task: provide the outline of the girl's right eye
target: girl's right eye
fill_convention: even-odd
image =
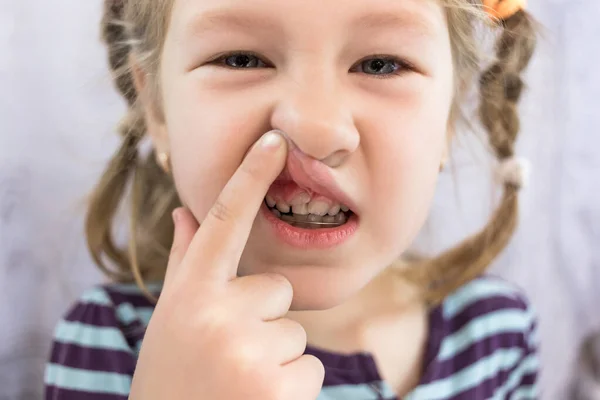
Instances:
[[[229,68],[234,69],[242,69],[265,68],[267,67],[267,64],[261,60],[258,56],[250,52],[237,52],[233,53],[230,53],[223,55],[209,63],[211,64],[215,64]]]

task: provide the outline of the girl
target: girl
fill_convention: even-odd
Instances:
[[[87,218],[88,243],[94,259],[115,283],[89,290],[59,325],[46,375],[47,399],[320,399],[532,399],[538,397],[535,318],[525,298],[509,284],[481,274],[507,244],[517,222],[517,196],[523,174],[513,156],[519,125],[516,107],[523,86],[520,75],[530,60],[534,45],[532,22],[521,1],[428,0],[349,0],[108,0],[102,26],[117,87],[130,105],[122,127],[123,144],[110,163],[95,192]],[[497,58],[480,78],[480,116],[502,171],[503,197],[489,224],[478,234],[432,260],[399,261],[424,222],[460,109],[460,101],[479,70],[478,44],[481,40],[478,20],[498,29]],[[119,207],[126,194],[131,197],[130,247],[118,248],[113,235]],[[147,136],[153,150],[145,157],[139,150]]]

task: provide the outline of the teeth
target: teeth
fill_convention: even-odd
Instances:
[[[308,205],[308,212],[315,215],[322,216],[326,215],[329,209],[329,204],[325,202],[321,201],[311,201]]]
[[[292,216],[288,214],[284,214],[280,216],[283,221],[290,222],[294,222],[295,220],[296,219]]]
[[[290,209],[290,205],[284,202],[277,202],[276,207],[281,213],[289,213]]]
[[[292,207],[292,211],[294,214],[303,215],[307,215],[308,213],[308,206],[305,202],[304,204],[297,205],[293,205]]]
[[[290,220],[285,214],[289,214],[290,211],[302,220],[306,222],[308,214],[308,221],[315,222],[335,222],[337,223],[346,221],[346,216],[340,211],[347,212],[350,210],[347,206],[339,204],[330,205],[331,203],[321,200],[310,201],[310,196],[307,192],[302,192],[294,198],[290,204],[280,200],[276,200],[273,196],[268,195],[264,198],[266,202],[276,216],[287,221],[299,221],[299,219]]]
[[[338,223],[342,223],[346,221],[346,215],[343,213],[338,213],[334,218],[334,222]]]
[[[334,205],[334,206],[330,208],[328,212],[329,216],[334,216],[339,213],[341,208],[340,205]]]
[[[301,193],[294,197],[290,202],[290,204],[292,207],[296,205],[300,205],[309,203],[311,199],[311,197],[308,193],[304,192],[301,192]]]
[[[313,214],[309,214],[307,217],[307,221],[310,222],[321,222],[323,217],[318,215]]]
[[[294,215],[294,218],[296,222],[307,222],[309,217],[308,213],[307,215]]]
[[[272,208],[275,207],[276,203],[275,199],[272,196],[268,195],[267,194],[266,199],[267,205]]]

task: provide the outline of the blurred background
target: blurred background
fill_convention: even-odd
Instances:
[[[84,289],[103,280],[91,262],[84,243],[82,220],[86,196],[118,141],[113,129],[125,107],[113,90],[98,32],[102,1],[56,0],[0,0],[0,399],[41,399],[43,371],[55,323]],[[578,349],[584,337],[600,328],[600,158],[597,154],[600,144],[600,75],[597,68],[600,63],[600,2],[596,0],[530,0],[530,9],[544,26],[536,57],[527,74],[529,91],[522,104],[523,130],[517,151],[532,162],[532,181],[522,195],[520,228],[509,249],[493,267],[493,272],[523,287],[540,316],[543,399],[571,399],[567,389],[575,370]],[[432,251],[455,243],[484,224],[493,205],[495,189],[491,178],[491,165],[476,135],[466,133],[457,145],[451,164],[442,175],[432,215],[415,246]]]

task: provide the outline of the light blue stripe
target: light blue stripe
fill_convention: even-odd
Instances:
[[[116,310],[116,314],[118,319],[124,324],[129,324],[135,321],[140,321],[145,326],[147,326],[154,309],[150,307],[142,307],[136,308],[130,304],[125,303],[118,306]]]
[[[122,323],[127,325],[136,321],[141,322],[144,327],[147,327],[154,310],[153,308],[149,307],[142,307],[136,308],[129,304],[125,303],[120,305],[116,310],[117,317]]]
[[[536,354],[532,354],[527,356],[511,374],[504,385],[495,395],[498,399],[506,400],[506,394],[511,390],[515,389],[525,375],[536,372],[539,367],[539,361]],[[524,387],[524,394],[533,392],[537,395],[538,394],[534,392],[538,389],[529,385]],[[537,399],[537,396],[529,397],[519,397],[516,392],[512,397],[514,399]]]
[[[348,400],[377,400],[381,398],[377,396],[376,390],[371,385],[365,384],[361,384],[357,385],[340,385],[323,387],[317,399],[318,400],[337,400],[341,399]],[[387,383],[383,382],[379,382],[378,384],[384,398],[395,398],[396,396]]]
[[[470,305],[480,300],[496,296],[503,296],[516,299],[519,299],[517,290],[506,282],[500,280],[488,279],[475,280],[468,283],[449,296],[444,302],[443,307],[444,318],[449,319],[453,318]]]
[[[518,362],[522,355],[522,350],[518,348],[498,350],[491,355],[481,359],[451,376],[419,387],[405,398],[408,400],[443,400],[454,396],[464,391],[477,386],[482,382],[497,375],[500,371],[512,368]]]
[[[539,345],[539,329],[540,328],[536,327],[527,338],[528,344],[531,350],[532,349],[537,349]]]
[[[136,308],[132,305],[128,303],[123,303],[117,307],[115,312],[118,319],[125,324],[129,324],[139,319],[146,327],[155,308],[152,307],[142,307]],[[104,289],[100,288],[95,288],[85,292],[81,299],[82,304],[91,304],[109,307],[113,307],[114,306],[110,298]]]
[[[441,361],[449,359],[468,347],[475,342],[494,335],[507,332],[525,332],[531,324],[531,321],[527,318],[527,314],[521,310],[515,309],[506,309],[497,311],[477,318],[471,321],[458,331],[450,335],[443,339],[438,357]]]
[[[116,316],[120,322],[126,325],[130,324],[137,320],[138,320],[138,316],[134,307],[130,304],[125,303],[118,306],[115,311]]]
[[[510,399],[498,398],[498,400],[536,400],[540,398],[540,394],[538,390],[537,386],[525,386],[520,388],[515,391]]]
[[[77,322],[65,321],[61,321],[57,327],[55,334],[55,340],[62,343],[71,344],[87,347],[103,349],[118,350],[132,352],[121,332],[117,328],[107,327],[98,327]]]
[[[72,390],[127,396],[129,394],[131,385],[131,376],[112,373],[84,370],[67,367],[55,364],[49,364],[46,369],[45,380],[46,384],[55,386],[61,388]]]
[[[86,292],[82,295],[80,300],[82,303],[86,303],[104,306],[113,306],[112,302],[108,295],[103,289],[97,287],[92,289],[91,289]]]
[[[136,312],[138,316],[138,317],[146,327],[148,326],[149,322],[154,311],[154,308],[146,307],[142,308],[136,308]]]

